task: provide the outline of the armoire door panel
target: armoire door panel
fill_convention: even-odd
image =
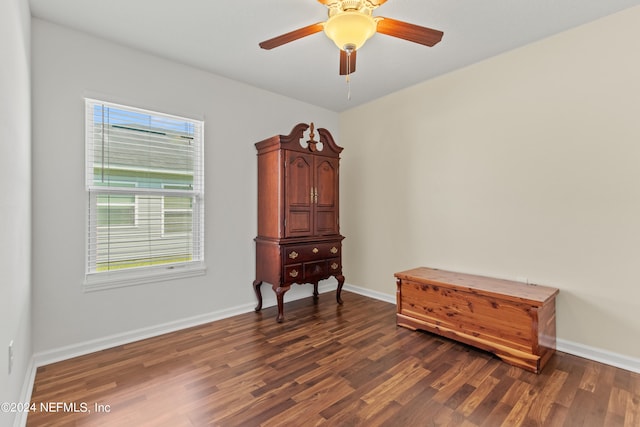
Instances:
[[[337,164],[336,160],[317,158],[315,182],[317,195],[316,206],[319,207],[335,207],[337,199]]]
[[[285,237],[312,235],[313,231],[313,219],[314,197],[312,181],[313,181],[313,157],[307,154],[287,150],[285,155],[286,159],[285,178],[286,182],[285,191]]]
[[[299,212],[295,211],[291,211],[288,218],[287,222],[285,226],[286,230],[288,236],[302,236],[311,234],[312,230],[311,225],[310,211],[303,211]]]
[[[321,235],[326,235],[337,234],[337,222],[336,215],[335,211],[332,210],[328,211],[316,211],[315,226],[316,234]]]
[[[289,206],[304,207],[310,207],[313,201],[311,192],[312,186],[312,159],[308,155],[287,151],[287,167],[285,172],[287,182],[286,191],[287,203]]]

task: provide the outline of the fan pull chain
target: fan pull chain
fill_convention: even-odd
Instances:
[[[351,60],[351,54],[354,50],[352,48],[348,48],[346,49],[347,59],[346,82],[348,87],[347,98],[350,102],[351,99],[351,82],[350,78]]]

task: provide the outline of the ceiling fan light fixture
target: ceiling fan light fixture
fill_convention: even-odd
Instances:
[[[336,45],[339,49],[344,50],[348,46],[356,50],[362,47],[367,40],[376,32],[377,26],[377,22],[371,15],[356,11],[349,10],[331,16],[324,24],[324,32]]]

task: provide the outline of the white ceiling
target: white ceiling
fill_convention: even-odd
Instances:
[[[380,34],[375,34],[357,54],[357,72],[351,76],[351,100],[347,100],[347,88],[344,76],[338,76],[339,52],[330,40],[321,32],[269,51],[258,48],[259,42],[313,23],[326,21],[327,7],[314,0],[29,0],[33,16],[57,23],[277,93],[340,112],[445,73],[627,8],[640,4],[637,0],[390,0],[375,11],[374,16],[384,16],[444,31],[444,37],[440,43],[431,48]]]

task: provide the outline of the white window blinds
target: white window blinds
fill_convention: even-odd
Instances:
[[[86,187],[88,195],[88,223],[86,271],[88,284],[95,278],[121,277],[133,271],[137,277],[154,276],[172,270],[202,265],[204,258],[204,244],[203,122],[94,100],[86,99]]]

